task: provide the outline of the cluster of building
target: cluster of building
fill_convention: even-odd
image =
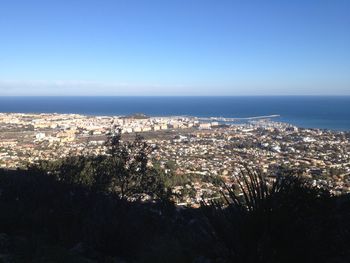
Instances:
[[[266,119],[250,121],[238,124],[233,123],[227,124],[211,120],[204,121],[194,117],[154,117],[150,118],[141,114],[130,116],[86,116],[74,114],[10,114],[2,113],[0,117],[0,167],[12,168],[24,166],[37,160],[61,158],[71,154],[103,154],[105,137],[117,126],[126,138],[136,133],[142,133],[149,144],[155,146],[151,158],[152,162],[157,162],[164,166],[170,159],[174,164],[176,175],[190,177],[191,184],[184,187],[178,187],[176,191],[187,191],[191,193],[183,202],[192,203],[199,203],[203,197],[210,198],[216,198],[221,179],[231,184],[233,178],[237,178],[245,167],[252,169],[258,169],[273,176],[288,172],[296,173],[309,178],[316,186],[329,188],[335,194],[350,192],[350,133],[313,129],[302,129],[287,124],[275,122]]]
[[[170,159],[176,162],[179,174],[188,174],[195,178],[204,179],[210,186],[211,193],[216,193],[215,178],[222,178],[228,183],[232,182],[233,174],[236,179],[247,168],[254,170],[259,170],[273,177],[288,173],[297,174],[310,179],[314,185],[326,188],[337,194],[350,192],[350,133],[308,129],[299,129],[293,126],[270,122],[259,122],[251,124],[224,127],[187,133],[183,133],[172,140],[153,141],[159,145],[154,153],[155,158],[165,162]],[[201,187],[194,201],[201,201],[200,193],[206,189]]]
[[[142,114],[138,114],[131,116],[88,116],[76,114],[32,114],[10,113],[0,113],[0,168],[7,168],[20,167],[42,159],[49,159],[62,158],[70,154],[81,154],[86,152],[98,154],[104,152],[101,146],[112,129],[120,129],[121,133],[126,134],[130,134],[152,132],[156,133],[171,130],[177,130],[190,129],[194,127],[201,129],[206,129],[219,124],[217,122],[203,123],[196,118],[188,117],[148,117]]]

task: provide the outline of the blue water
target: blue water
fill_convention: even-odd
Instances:
[[[290,123],[302,127],[341,130],[345,130],[350,131],[350,96],[269,96],[267,97],[0,97],[0,112],[43,113],[75,113],[91,115],[125,115],[135,113],[144,113],[152,116],[185,115],[203,117],[226,117],[239,118],[277,114],[281,116],[273,120]]]

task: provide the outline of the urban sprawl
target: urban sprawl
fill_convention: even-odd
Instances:
[[[72,155],[91,154],[105,154],[105,141],[107,136],[111,134],[111,129],[119,128],[122,134],[122,140],[134,139],[135,134],[140,134],[153,149],[150,159],[150,165],[157,163],[166,168],[171,161],[176,176],[186,175],[192,178],[190,188],[194,191],[187,199],[180,201],[189,204],[198,204],[203,197],[214,198],[217,193],[217,179],[230,183],[233,177],[238,176],[244,168],[257,169],[274,177],[284,171],[293,171],[301,176],[309,178],[316,187],[325,187],[335,194],[350,192],[350,133],[316,129],[308,129],[300,128],[284,123],[276,122],[269,118],[253,118],[244,122],[236,123],[233,119],[217,118],[210,118],[202,119],[195,117],[174,116],[170,117],[150,117],[140,114],[129,116],[89,116],[74,114],[38,114],[0,113],[0,168],[12,169],[25,167],[40,160],[54,160]]]

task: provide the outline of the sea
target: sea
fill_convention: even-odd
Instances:
[[[42,97],[29,97],[0,97],[0,112],[13,113],[74,113],[88,115],[128,115],[138,113],[143,113],[150,116],[185,116],[208,117],[243,118],[247,118],[263,116],[278,115],[272,121],[285,122],[299,127],[310,128],[328,129],[340,131],[350,131],[350,96],[247,96],[213,97],[117,97],[113,96],[105,97]]]

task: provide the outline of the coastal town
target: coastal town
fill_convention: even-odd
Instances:
[[[300,128],[268,118],[251,119],[243,123],[212,118],[203,119],[186,116],[150,117],[143,114],[137,114],[129,116],[89,116],[74,114],[38,114],[0,113],[0,168],[12,169],[23,168],[40,160],[54,160],[72,155],[91,154],[105,154],[105,140],[115,128],[121,131],[123,140],[133,139],[137,133],[153,148],[150,158],[150,165],[157,163],[168,172],[173,172],[177,176],[190,178],[189,188],[192,194],[183,202],[195,204],[200,202],[203,197],[215,198],[220,182],[232,183],[232,178],[239,175],[244,168],[255,169],[267,174],[271,177],[290,172],[310,179],[315,186],[329,189],[333,194],[350,193],[350,132]],[[174,190],[182,191],[184,187]]]

